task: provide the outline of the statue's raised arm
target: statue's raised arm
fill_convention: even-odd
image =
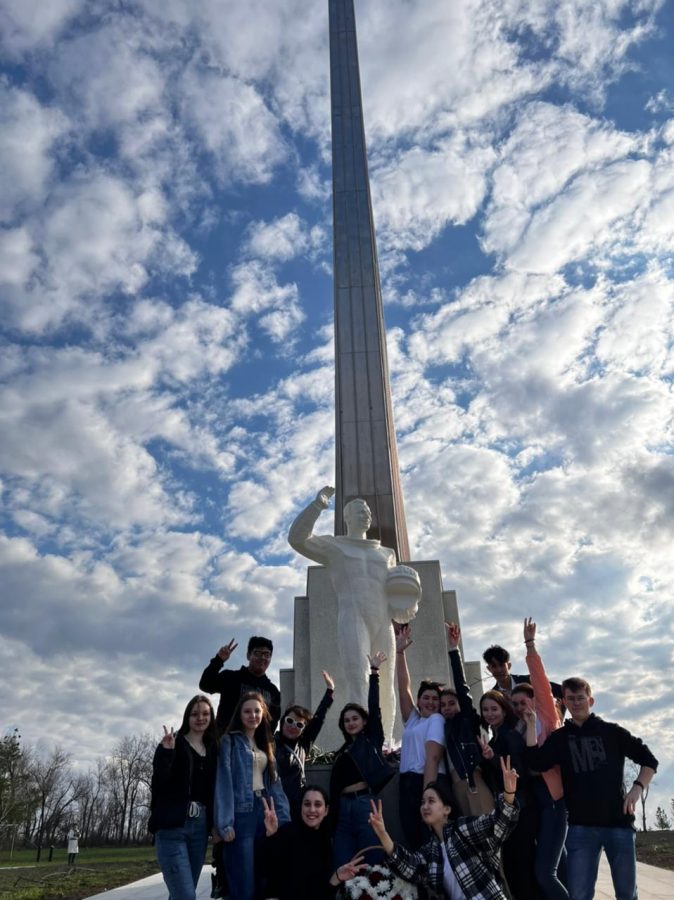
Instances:
[[[336,489],[328,485],[319,490],[314,500],[303,510],[299,514],[291,525],[288,536],[289,545],[300,554],[322,565],[328,565],[328,547],[321,537],[313,535],[313,528],[323,510],[327,508]]]

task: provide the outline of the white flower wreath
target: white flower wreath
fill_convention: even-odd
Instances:
[[[348,896],[354,900],[365,898],[371,898],[371,900],[417,900],[418,895],[416,887],[397,876],[386,867],[378,865],[371,865],[366,873],[360,874],[344,883]],[[374,884],[371,876],[375,875]]]

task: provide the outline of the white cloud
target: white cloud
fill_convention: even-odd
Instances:
[[[388,249],[421,249],[433,240],[448,223],[462,224],[474,216],[484,196],[487,187],[486,174],[495,157],[494,151],[489,147],[474,146],[468,137],[457,133],[452,138],[439,142],[429,151],[416,147],[402,153],[398,158],[373,166],[373,203],[382,244]]]
[[[268,183],[276,166],[286,159],[287,149],[281,134],[278,121],[254,86],[234,77],[224,75],[208,70],[194,69],[183,77],[180,87],[185,117],[196,130],[199,140],[211,155],[217,176],[225,183],[235,180],[247,183]]]
[[[269,222],[255,221],[249,226],[244,249],[249,255],[263,259],[284,261],[303,255],[317,247],[324,241],[325,236],[323,231],[318,225],[311,228],[296,213],[292,212]]]
[[[117,23],[81,35],[60,44],[50,67],[51,80],[58,91],[63,103],[80,122],[93,129],[110,128],[148,116],[151,111],[161,108],[165,76],[157,63],[140,46],[143,37],[136,20],[132,19],[127,23],[122,17]]]
[[[41,44],[47,44],[55,38],[67,23],[84,5],[83,0],[52,0],[47,4],[37,0],[4,0],[0,13],[0,35],[2,35],[5,51],[13,56],[32,49]]]
[[[67,120],[59,110],[43,106],[30,92],[10,87],[0,80],[0,222],[11,222],[18,211],[28,209],[44,201],[53,172],[54,160],[51,154],[54,142],[62,135],[67,126]]]
[[[295,283],[280,285],[273,272],[258,261],[252,261],[239,264],[232,269],[231,276],[234,289],[231,300],[231,308],[238,314],[244,316],[257,316],[258,325],[273,341],[278,342],[288,338],[304,316],[299,305],[298,287]]]

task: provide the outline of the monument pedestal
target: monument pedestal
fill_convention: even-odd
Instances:
[[[337,725],[339,712],[344,705],[354,699],[344,694],[346,684],[338,647],[337,618],[337,599],[326,570],[323,566],[309,566],[307,573],[307,595],[295,597],[294,623],[293,668],[280,670],[280,681],[283,708],[295,702],[314,711],[325,691],[325,684],[320,671],[327,670],[335,680],[335,700],[316,743],[324,750],[336,750],[344,741]],[[406,652],[413,693],[422,679],[435,680],[448,685],[452,685],[444,626],[445,621],[459,622],[456,592],[443,590],[439,560],[404,563],[417,571],[421,580],[422,596],[416,618],[410,623],[413,643]],[[468,684],[472,685],[473,697],[476,703],[482,693],[482,687],[479,662],[467,662],[465,666]],[[399,743],[402,733],[402,720],[396,709],[394,740]]]

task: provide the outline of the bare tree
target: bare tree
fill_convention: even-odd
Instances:
[[[116,820],[116,839],[120,842],[128,843],[134,830],[135,811],[138,805],[144,805],[145,794],[151,775],[151,763],[154,741],[148,734],[137,736],[125,736],[115,746],[106,767],[106,783],[111,795],[111,804]]]
[[[74,782],[70,755],[57,745],[45,757],[36,756],[32,768],[32,776],[38,800],[36,822],[36,842],[39,847],[48,842],[52,842],[57,832],[62,829],[65,812],[75,802]]]
[[[17,728],[0,739],[0,839],[12,845],[19,829],[32,814],[36,804],[36,797],[31,772],[31,750],[23,745]]]

